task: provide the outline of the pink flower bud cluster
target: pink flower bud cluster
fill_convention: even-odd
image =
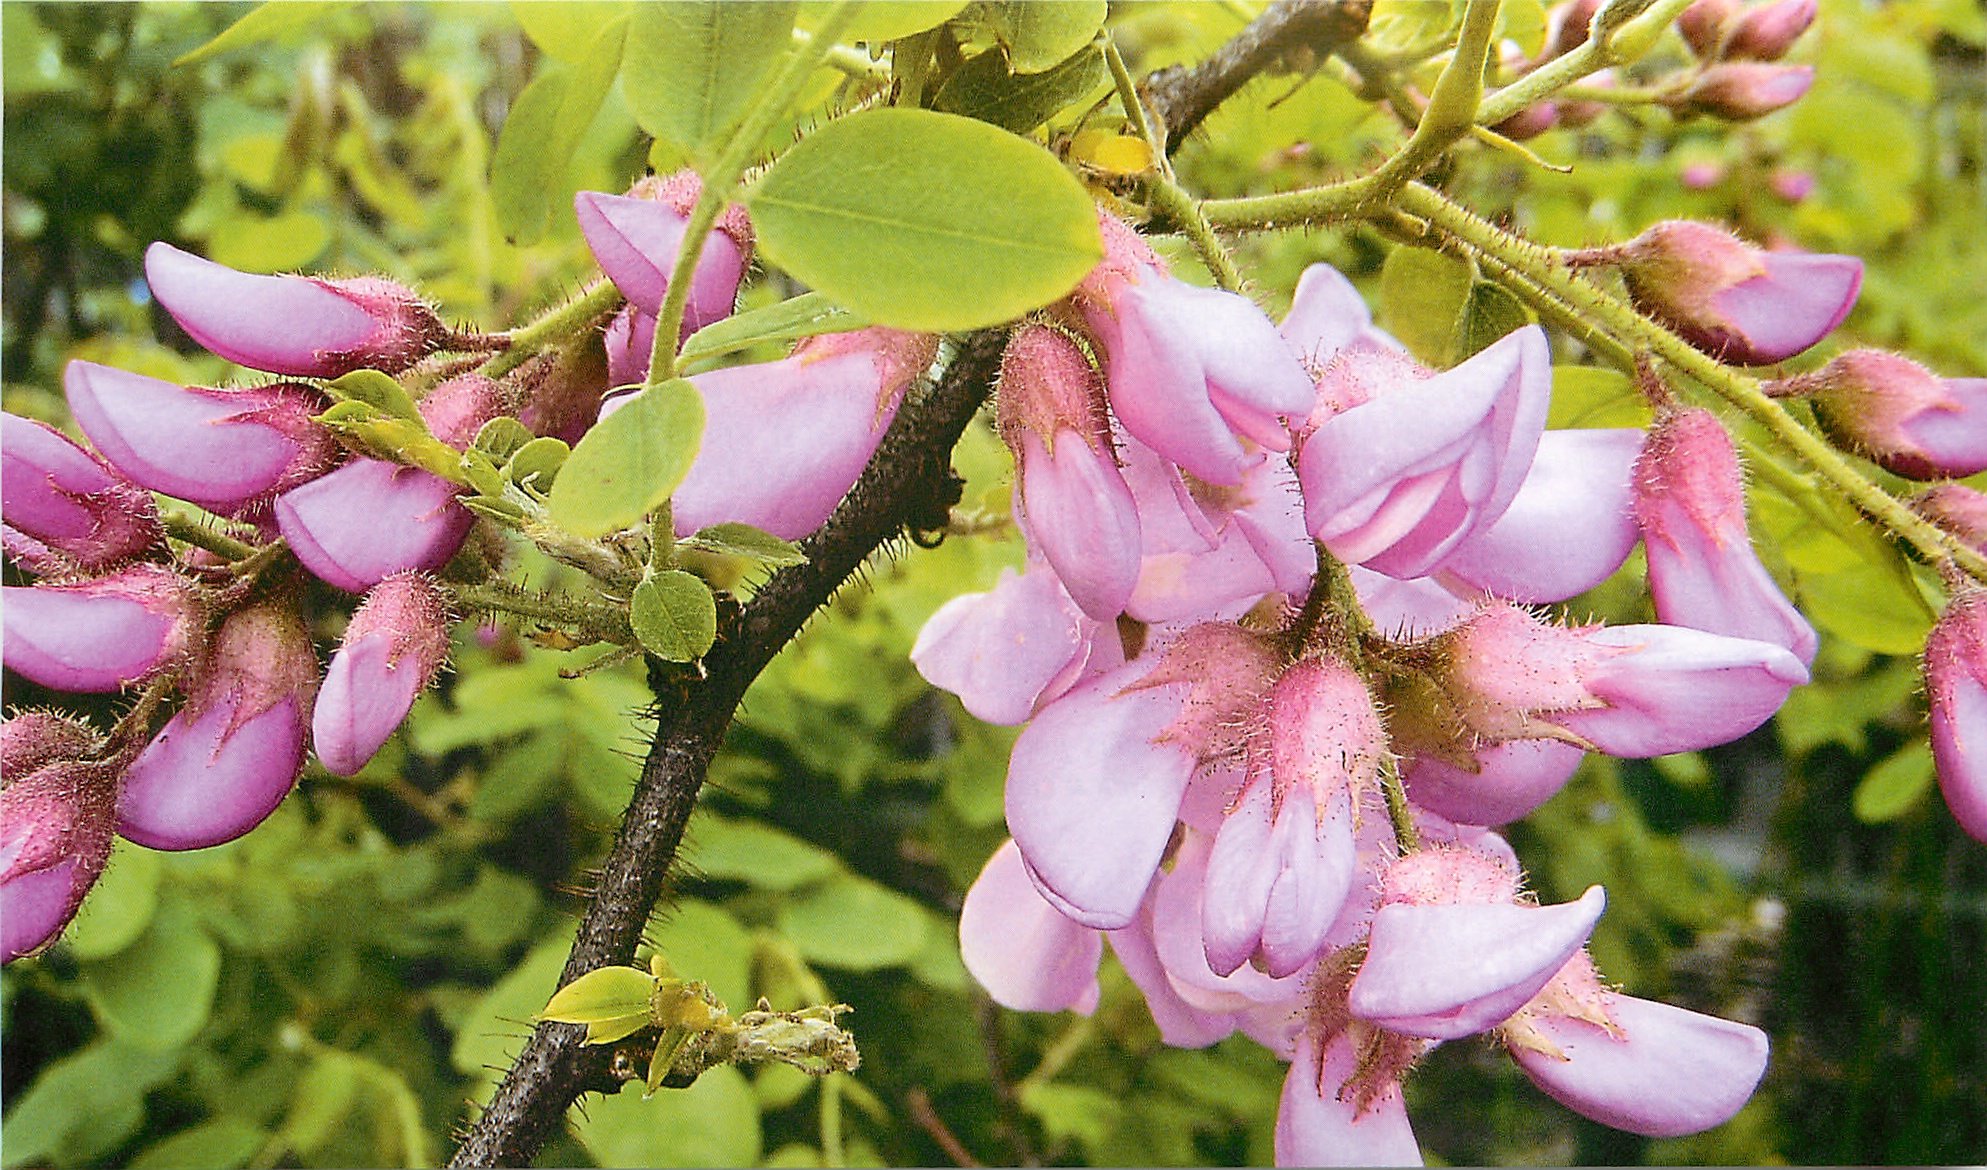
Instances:
[[[1642,1134],[1684,1134],[1722,1123],[1749,1098],[1767,1059],[1759,1030],[1628,997],[1605,985],[1584,952],[1605,895],[1542,906],[1521,890],[1515,858],[1493,827],[1524,816],[1562,787],[1588,751],[1635,759],[1720,745],[1758,728],[1807,677],[1816,636],[1752,551],[1732,438],[1704,411],[1666,410],[1651,430],[1545,431],[1552,368],[1541,331],[1523,327],[1449,370],[1428,370],[1376,327],[1349,281],[1324,265],[1307,271],[1280,328],[1242,297],[1180,283],[1129,230],[1106,218],[1106,259],[1066,304],[1013,334],[998,387],[997,424],[1016,458],[1015,518],[1028,543],[1027,568],[937,611],[912,651],[919,670],[985,720],[1023,724],[1006,781],[1009,842],[992,857],[961,912],[965,963],[1000,1003],[1025,1010],[1091,1010],[1105,940],[1141,990],[1167,1042],[1200,1047],[1241,1030],[1291,1063],[1276,1138],[1283,1164],[1394,1164],[1419,1160],[1399,1085],[1430,1044],[1479,1035],[1494,1039],[1547,1092],[1583,1114]],[[1525,607],[1567,600],[1615,573],[1638,542],[1646,546],[1659,625],[1569,626]],[[1313,591],[1321,548],[1334,575]]]
[[[1818,16],[1818,0],[1770,0],[1747,7],[1738,0],[1697,0],[1678,17],[1677,28],[1702,69],[1695,78],[1666,101],[1679,116],[1702,115],[1734,121],[1750,120],[1786,107],[1804,96],[1813,83],[1815,69],[1811,65],[1779,63]]]

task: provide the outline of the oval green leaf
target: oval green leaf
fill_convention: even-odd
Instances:
[[[590,971],[562,987],[553,995],[539,1015],[538,1019],[558,1022],[592,1024],[634,1015],[647,1015],[656,980],[649,972],[635,967],[609,966]]]
[[[997,50],[988,50],[968,60],[947,80],[934,99],[935,109],[984,121],[1016,133],[1027,133],[1073,102],[1089,98],[1110,81],[1108,67],[1101,52],[1077,52],[1053,68],[1037,73],[1011,73],[1005,56]]]
[[[623,91],[641,129],[690,153],[716,140],[739,119],[778,58],[790,45],[795,14],[792,2],[737,3],[730,0],[700,0],[694,3],[652,3],[636,6],[629,31]]]
[[[973,119],[921,110],[873,109],[831,123],[785,152],[746,196],[766,255],[796,278],[874,322],[898,328],[939,332],[995,326],[1066,295],[1102,256],[1095,210],[1081,185],[1053,157],[1024,139]]]
[[[582,537],[598,537],[636,524],[642,516],[669,498],[687,473],[699,447],[704,423],[703,399],[687,381],[678,379],[649,387],[588,431],[561,467],[547,502],[551,520],[564,529]]]
[[[1010,0],[1006,3],[987,5],[986,12],[996,35],[1006,47],[1011,65],[1016,73],[1041,72],[1052,68],[1089,43],[1107,17],[1107,0]]]
[[[645,578],[635,590],[630,603],[630,623],[637,637],[649,652],[667,661],[690,662],[703,655],[714,643],[716,631],[715,601],[708,585],[700,578],[681,570],[668,570]]]

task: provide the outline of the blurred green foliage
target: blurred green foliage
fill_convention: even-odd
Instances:
[[[572,681],[518,630],[463,630],[451,673],[379,759],[349,782],[314,771],[267,824],[230,846],[170,856],[123,845],[65,943],[4,973],[5,1166],[434,1165],[552,992],[585,890],[637,771],[647,693],[637,671],[609,668]],[[759,680],[719,759],[650,942],[732,1006],[846,1000],[866,1059],[857,1075],[817,1083],[790,1069],[715,1070],[690,1089],[589,1099],[541,1160],[571,1166],[942,1164],[960,1147],[985,1163],[1266,1163],[1281,1066],[1239,1037],[1200,1053],[1165,1049],[1130,982],[1108,960],[1094,1016],[1022,1016],[992,1009],[961,967],[953,922],[961,895],[1002,835],[1001,782],[1012,731],[983,726],[912,673],[905,655],[926,616],[1021,558],[1006,526],[1008,458],[987,427],[974,428],[955,459],[986,533],[877,559]],[[1912,565],[1756,449],[1755,517],[1829,641],[1815,674],[1771,729],[1703,756],[1589,766],[1511,837],[1548,900],[1604,882],[1611,902],[1593,947],[1603,972],[1632,991],[1761,1023],[1776,1043],[1765,1089],[1735,1122],[1701,1137],[1654,1143],[1589,1124],[1550,1104],[1487,1046],[1443,1045],[1408,1084],[1417,1131],[1431,1157],[1450,1162],[1970,1162],[1987,1149],[1987,860],[1931,797],[1910,650],[1927,624]],[[414,283],[455,316],[497,326],[574,288],[591,269],[566,208],[574,188],[621,189],[647,157],[626,100],[585,73],[605,5],[288,5],[259,10],[257,35],[174,65],[250,9],[243,4],[5,4],[5,375],[8,410],[60,420],[60,365],[79,356],[201,382],[227,377],[142,296],[141,249],[162,237],[246,269],[382,270]],[[1972,0],[1831,1],[1801,54],[1821,66],[1815,91],[1791,112],[1737,128],[1630,110],[1531,144],[1565,174],[1473,149],[1444,177],[1453,191],[1550,243],[1620,239],[1665,216],[1706,217],[1867,259],[1869,281],[1841,342],[1898,346],[1954,374],[1987,374],[1987,274],[1976,245],[1987,211],[1987,18]],[[1257,82],[1217,113],[1179,154],[1182,181],[1212,197],[1282,189],[1367,167],[1397,138],[1389,116],[1317,71]],[[1353,275],[1403,337],[1454,358],[1458,312],[1510,313],[1460,271],[1351,230],[1248,238],[1240,255],[1264,301],[1285,299],[1303,265],[1326,258]],[[1240,5],[1116,5],[1111,24],[1135,70],[1196,59],[1241,27]],[[552,83],[586,97],[536,184],[491,183],[506,117]],[[1564,345],[1553,425],[1634,425],[1641,407],[1623,379]],[[1633,565],[1574,611],[1634,621],[1647,606]],[[1812,173],[1814,192],[1790,203],[1768,181],[1781,168]],[[1505,33],[1536,43],[1539,6],[1512,4]],[[1418,10],[1403,3],[1379,12],[1405,37]],[[1674,67],[1682,48],[1667,45],[1642,71]],[[1714,168],[1709,186],[1680,181],[1693,163]],[[10,677],[10,704],[46,698]]]

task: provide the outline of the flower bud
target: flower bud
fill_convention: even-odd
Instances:
[[[1534,103],[1491,127],[1494,132],[1514,141],[1523,141],[1545,133],[1559,123],[1560,113],[1556,102],[1545,101]]]
[[[1928,636],[1924,657],[1924,673],[1929,705],[1930,740],[1942,793],[1955,819],[1973,837],[1987,843],[1987,590],[1969,586],[1954,594],[1945,611]]]
[[[431,578],[410,571],[389,577],[370,591],[348,624],[340,649],[333,655],[313,710],[313,743],[321,763],[335,775],[355,775],[403,722],[418,696],[432,683],[448,656],[450,620],[446,595]]]
[[[1718,228],[1690,221],[1665,221],[1619,247],[1575,257],[1582,260],[1619,263],[1635,306],[1669,325],[1694,346],[1722,360],[1744,365],[1770,365],[1807,349],[1838,326],[1855,302],[1862,280],[1862,265],[1856,258],[1837,255],[1765,251],[1746,244]]]
[[[302,276],[273,276],[242,273],[157,241],[146,252],[146,277],[154,297],[197,342],[218,355],[243,366],[287,376],[333,378],[364,367],[397,374],[440,346],[448,329],[410,288],[377,276],[337,280]]]
[[[1987,494],[1961,484],[1945,483],[1926,490],[1909,502],[1913,510],[1983,553],[1987,553]]]
[[[627,197],[583,190],[575,195],[575,211],[583,234],[601,267],[633,307],[653,317],[660,313],[689,216],[702,190],[697,172],[686,170],[665,180],[651,177],[638,182]],[[682,325],[682,337],[731,314],[753,247],[753,232],[743,207],[730,206],[707,237],[693,274]]]
[[[1601,6],[1601,0],[1565,0],[1549,10],[1546,49],[1539,63],[1564,55],[1579,47],[1589,39],[1593,17]]]
[[[73,917],[107,861],[112,843],[111,810],[116,784],[115,765],[70,758],[52,759],[24,775],[10,774],[0,796],[0,962],[10,962],[41,947],[54,938]]]
[[[1904,356],[1873,349],[1859,349],[1840,354],[1817,372],[1784,379],[1770,388],[1777,394],[1810,394],[1822,425],[1839,444],[1866,457],[1898,475],[1921,480],[1968,476],[1987,468],[1987,378],[1941,378]]]
[[[610,387],[608,358],[602,335],[591,331],[529,359],[512,375],[521,405],[517,417],[533,434],[557,438],[574,445],[598,418],[601,399]]]
[[[1770,0],[1742,13],[1734,23],[1721,45],[1721,55],[1728,59],[1777,61],[1787,53],[1802,34],[1812,25],[1818,12],[1818,0]]]
[[[167,567],[142,562],[104,577],[71,583],[4,588],[5,665],[36,683],[59,690],[86,693],[110,693],[180,663],[198,643],[205,616],[193,584]]]
[[[279,530],[303,565],[318,578],[350,593],[363,593],[392,574],[406,570],[436,570],[449,563],[474,524],[474,515],[456,501],[457,486],[424,470],[372,459],[359,459],[277,498],[274,509]]]
[[[1729,27],[1740,6],[1739,0],[1695,0],[1677,17],[1676,26],[1692,53],[1701,60],[1709,60],[1715,57]]]
[[[142,486],[230,515],[324,473],[341,454],[335,438],[311,419],[327,405],[316,390],[292,382],[235,391],[188,387],[84,361],[71,361],[64,373],[68,402],[80,426],[109,461]]]
[[[1707,68],[1687,89],[1664,101],[1677,116],[1703,115],[1730,121],[1747,121],[1770,114],[1794,103],[1806,94],[1815,79],[1813,66],[1742,61],[1720,63]]]
[[[162,542],[162,531],[151,495],[48,425],[6,413],[0,415],[0,445],[6,456],[0,463],[0,511],[8,533],[7,550],[36,572],[52,572],[68,568],[94,573],[142,555]]]
[[[1141,552],[1140,525],[1133,495],[1118,467],[1105,409],[1102,378],[1070,337],[1043,325],[1026,324],[1014,332],[1003,355],[997,401],[997,426],[1017,459],[1017,519],[1031,547],[1040,551],[1084,613],[1100,621],[1112,620],[1125,609],[1139,575]]]
[[[236,611],[223,622],[183,706],[129,765],[117,803],[118,833],[139,844],[162,850],[198,849],[236,839],[266,818],[288,793],[302,767],[312,696],[317,684],[317,663],[309,634],[296,614],[272,602]]]
[[[87,725],[55,712],[43,710],[24,711],[0,721],[0,779],[8,782],[25,776],[46,764],[60,759],[78,759],[96,754],[104,746],[101,737]]]
[[[1466,750],[1451,744],[1446,752],[1419,748],[1401,762],[1401,773],[1409,797],[1415,805],[1458,823],[1474,825],[1504,825],[1528,815],[1565,786],[1586,756],[1583,748],[1556,740],[1516,739]]]
[[[1811,664],[1819,641],[1814,629],[1784,595],[1759,559],[1749,536],[1742,472],[1733,440],[1715,415],[1705,409],[1666,410],[1652,428],[1645,449],[1635,465],[1635,515],[1642,532],[1648,564],[1648,580],[1657,615],[1662,622],[1780,645]]]
[[[1769,184],[1776,197],[1789,204],[1796,204],[1806,199],[1815,189],[1817,182],[1814,172],[1792,168],[1782,167],[1774,170],[1769,177]]]
[[[1727,172],[1723,164],[1709,161],[1698,161],[1684,165],[1679,174],[1680,183],[1686,188],[1692,190],[1706,190],[1716,186],[1725,179]]]

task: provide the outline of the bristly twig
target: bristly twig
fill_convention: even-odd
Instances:
[[[1373,0],[1282,0],[1271,6],[1207,59],[1192,67],[1175,66],[1153,73],[1142,86],[1148,107],[1164,125],[1167,151],[1171,153],[1211,112],[1253,78],[1276,69],[1293,51],[1306,50],[1320,60],[1365,33]]]

